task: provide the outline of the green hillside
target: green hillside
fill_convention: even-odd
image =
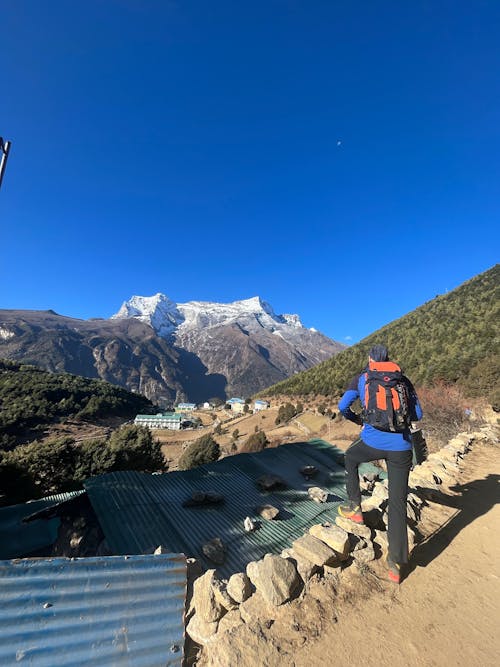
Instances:
[[[341,394],[349,380],[365,366],[368,351],[373,344],[380,343],[387,345],[392,359],[400,363],[404,370],[417,386],[429,385],[438,380],[461,384],[467,396],[486,396],[495,406],[500,403],[499,390],[494,388],[500,374],[498,326],[499,319],[500,264],[471,279],[449,293],[439,296],[401,318],[392,322],[336,356],[288,380],[278,383],[259,395],[307,395],[316,394],[337,396]]]
[[[121,388],[99,380],[94,380],[68,374],[53,374],[34,367],[0,359],[0,448],[10,448],[16,444],[16,437],[23,429],[37,429],[48,423],[73,418],[90,421],[115,416],[131,419],[139,412],[152,412],[153,405],[149,400],[140,395],[133,394]]]

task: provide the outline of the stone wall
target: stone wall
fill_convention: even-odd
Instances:
[[[387,554],[387,519],[388,483],[374,474],[361,476],[362,502],[365,524],[361,525],[339,516],[333,524],[326,523],[311,526],[307,533],[297,539],[279,555],[267,553],[261,560],[249,562],[245,571],[234,574],[227,580],[221,579],[214,568],[203,573],[198,563],[190,558],[189,583],[190,598],[186,615],[187,633],[194,642],[201,645],[211,644],[235,626],[259,618],[266,618],[266,609],[283,605],[302,594],[309,579],[314,576],[329,577],[348,567],[364,568],[368,563]],[[488,439],[488,433],[480,432],[460,434],[421,464],[414,467],[410,473],[407,506],[409,549],[411,554],[420,534],[418,528],[422,507],[439,494],[442,487],[449,487],[457,482],[462,459],[475,441]]]

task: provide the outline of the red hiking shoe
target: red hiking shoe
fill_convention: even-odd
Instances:
[[[393,583],[400,584],[401,580],[401,565],[387,558],[388,570],[388,577]]]
[[[364,520],[360,506],[354,503],[349,501],[348,503],[339,505],[338,510],[339,515],[352,521],[358,524],[364,524]]]

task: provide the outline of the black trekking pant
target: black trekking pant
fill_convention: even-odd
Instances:
[[[358,470],[358,466],[362,463],[383,459],[387,462],[389,500],[388,501],[388,527],[389,559],[397,563],[408,563],[407,506],[408,478],[412,463],[412,450],[399,451],[383,450],[370,447],[359,438],[346,450],[345,455],[346,487],[348,499],[361,506],[361,495]]]

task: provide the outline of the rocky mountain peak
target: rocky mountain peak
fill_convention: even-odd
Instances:
[[[157,334],[165,338],[170,338],[174,335],[181,336],[194,329],[198,330],[233,324],[238,324],[248,329],[263,328],[273,332],[278,329],[304,329],[298,315],[277,315],[270,304],[257,296],[248,299],[225,303],[194,301],[177,304],[160,292],[151,297],[135,296],[124,302],[119,310],[111,319],[136,318],[152,327]]]

